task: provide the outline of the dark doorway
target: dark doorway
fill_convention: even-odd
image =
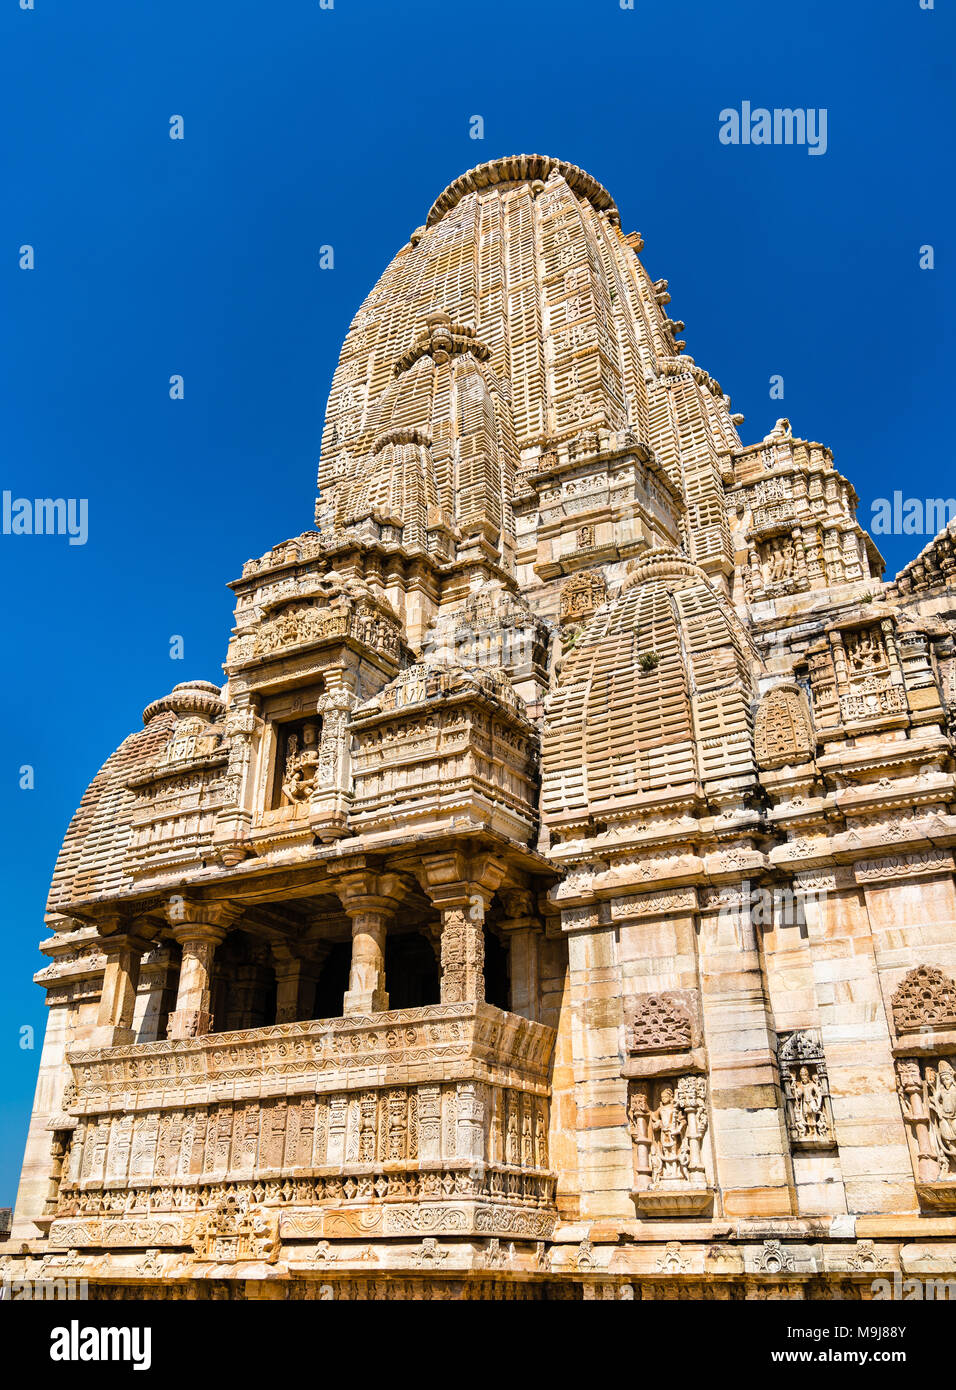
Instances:
[[[386,989],[389,994],[389,1009],[417,1008],[440,1003],[439,969],[433,947],[421,932],[388,935],[386,940],[385,963]]]
[[[351,959],[351,942],[338,942],[333,944],[321,972],[316,985],[314,1008],[314,1017],[320,1019],[341,1017],[343,1013],[344,995],[348,987]]]
[[[509,956],[508,950],[496,933],[486,925],[484,932],[485,962],[485,1001],[505,1011],[510,1009],[510,989]]]

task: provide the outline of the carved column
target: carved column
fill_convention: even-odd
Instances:
[[[272,948],[275,965],[276,991],[276,1023],[293,1022],[310,1018],[314,1001],[315,985],[319,970],[317,962],[297,955],[284,944],[276,943]]]
[[[209,1032],[212,1024],[210,1009],[210,975],[215,949],[225,938],[225,931],[215,927],[192,924],[173,931],[173,938],[182,945],[182,955],[176,1009],[169,1015],[168,1038],[176,1039],[198,1036]]]
[[[106,961],[95,1032],[91,1041],[95,1047],[110,1047],[127,1045],[134,1042],[133,1020],[141,957],[150,944],[144,939],[129,933],[116,932],[104,937],[101,944],[106,956]]]
[[[252,818],[252,799],[255,779],[254,774],[259,752],[263,725],[258,713],[258,697],[250,693],[241,693],[233,699],[225,718],[223,747],[228,750],[228,765],[223,779],[225,795],[221,809],[217,813],[213,836],[213,842],[221,860],[227,867],[240,862],[250,851],[248,839]]]
[[[244,1030],[255,1026],[255,1017],[257,997],[261,987],[261,962],[254,957],[232,965],[226,998],[226,1017],[220,1020],[220,1029],[224,1026],[226,1030]]]
[[[484,964],[484,920],[490,903],[506,872],[506,865],[489,854],[452,851],[447,854],[431,856],[423,861],[421,872],[423,886],[441,915],[441,1003],[455,1003],[485,999]]]
[[[386,928],[391,914],[379,899],[370,896],[349,911],[352,925],[352,954],[348,989],[344,997],[343,1012],[349,1014],[385,1011],[388,1007],[388,997],[385,987],[384,955]]]
[[[639,1190],[649,1186],[652,1174],[650,1159],[651,1138],[649,1128],[649,1114],[646,1090],[634,1090],[630,1098],[628,1108],[628,1121],[635,1152],[635,1163],[636,1185]]]
[[[480,895],[469,895],[465,898],[442,907],[440,1000],[443,1004],[485,999],[484,967],[484,919],[486,904]]]
[[[398,874],[378,873],[364,867],[342,875],[336,890],[344,909],[352,922],[352,951],[349,984],[343,1003],[343,1014],[362,1014],[388,1010],[388,996],[386,990],[384,957],[386,929],[408,887]]]
[[[172,1040],[202,1035],[210,1031],[213,1019],[210,1010],[210,976],[216,947],[224,940],[228,929],[240,915],[238,909],[223,905],[184,904],[181,900],[175,900],[167,913],[171,926],[171,935],[181,946],[182,954],[175,1010],[170,1013],[167,1036]]]
[[[357,697],[346,689],[333,689],[319,698],[316,708],[322,720],[322,727],[318,763],[310,801],[310,826],[321,843],[329,843],[348,835],[348,816],[352,798],[351,752],[348,726],[351,713],[357,702]]]

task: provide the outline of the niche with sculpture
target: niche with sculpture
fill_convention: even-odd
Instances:
[[[632,1195],[639,1214],[690,1215],[709,1213],[713,1202],[712,1158],[710,1148],[706,1059],[701,1037],[697,991],[685,990],[638,996],[632,1003],[625,1038],[627,1055],[622,1073],[628,1080],[627,1119],[633,1147],[635,1184]]]
[[[786,1121],[791,1147],[796,1150],[829,1149],[836,1145],[826,1065],[822,1044],[815,1033],[805,1030],[790,1034],[781,1044],[778,1056],[781,1084],[785,1099]]]
[[[278,801],[274,801],[274,805],[300,805],[308,802],[314,788],[319,759],[320,726],[317,720],[307,719],[282,728],[278,731],[276,769],[276,780],[278,784]]]
[[[744,574],[745,591],[749,601],[796,591],[808,587],[807,567],[802,538],[787,531],[760,539],[755,537],[752,541]]]
[[[897,1088],[909,1143],[917,1191],[923,1208],[956,1211],[956,982],[937,966],[924,963],[909,971],[900,981],[891,998],[891,1011],[895,1036]]]

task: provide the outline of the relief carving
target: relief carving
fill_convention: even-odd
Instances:
[[[189,1238],[197,1260],[230,1263],[247,1260],[275,1262],[279,1252],[278,1219],[276,1215],[252,1204],[244,1206],[233,1197],[226,1196],[209,1212],[199,1217],[193,1225]]]
[[[908,1058],[897,1060],[897,1083],[904,1120],[907,1126],[919,1195],[926,1205],[947,1209],[956,1209],[956,1074],[950,1057],[928,1059]]]
[[[634,1149],[636,1183],[634,1198],[639,1211],[676,1215],[707,1211],[711,1203],[712,1189],[708,1184],[704,1147],[708,1129],[707,1082],[702,1075],[685,1075],[673,1080],[631,1083],[628,1104],[628,1122]]]
[[[906,975],[892,996],[892,1009],[895,1028],[898,1034],[926,1029],[956,1029],[956,983],[940,969],[927,965],[920,965]]]
[[[882,635],[878,628],[868,628],[855,632],[844,633],[844,646],[846,651],[849,671],[853,674],[866,674],[872,671],[885,669],[888,665],[886,650]]]
[[[306,723],[301,732],[301,745],[298,733],[293,732],[289,735],[281,790],[289,802],[294,803],[308,800],[315,784],[319,756],[318,749],[318,728],[316,724]]]
[[[805,696],[797,687],[779,686],[767,692],[758,705],[755,724],[755,755],[759,768],[766,770],[776,769],[788,765],[794,766],[812,760],[814,749],[813,731]]]
[[[833,1147],[835,1142],[825,1058],[820,1040],[808,1030],[791,1034],[782,1044],[779,1054],[780,1077],[785,1099],[788,1134],[793,1147],[803,1149]]]
[[[696,1043],[696,1002],[692,991],[642,995],[637,997],[627,1035],[627,1049],[630,1054],[654,1053],[690,1050]]]
[[[588,570],[577,573],[567,580],[561,588],[560,599],[560,617],[562,622],[589,616],[607,600],[607,585],[603,573],[598,570]]]

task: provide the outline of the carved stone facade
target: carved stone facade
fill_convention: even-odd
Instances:
[[[482,1298],[869,1298],[874,1272],[952,1271],[956,1204],[956,566],[951,532],[942,533],[890,586],[831,452],[780,421],[757,443],[743,444],[725,390],[685,353],[666,280],[651,280],[607,190],[568,162],[533,154],[498,160],[459,177],[439,198],[355,315],[334,376],[323,433],[315,527],[244,563],[221,686],[189,680],[151,704],[85,793],[56,863],[43,945],[49,1019],[12,1237],[0,1262],[13,1277],[68,1271],[99,1297]]]

